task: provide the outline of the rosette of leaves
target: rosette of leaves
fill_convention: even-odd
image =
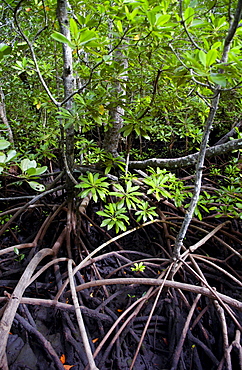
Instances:
[[[80,176],[78,179],[82,181],[74,187],[78,188],[82,188],[83,190],[77,195],[82,198],[83,198],[87,196],[91,191],[93,199],[96,203],[98,200],[98,198],[105,200],[107,195],[109,191],[108,190],[109,184],[106,180],[108,179],[105,177],[99,177],[99,173],[94,174],[88,171],[87,176]]]
[[[127,210],[121,203],[110,203],[106,205],[105,204],[105,209],[102,211],[98,211],[97,214],[104,217],[104,219],[102,222],[101,227],[107,226],[108,231],[109,230],[114,227],[117,234],[121,228],[122,231],[126,231],[127,227],[126,227],[125,223],[129,224],[129,217],[124,214],[128,211]]]
[[[151,207],[147,201],[138,204],[139,211],[138,209],[135,213],[135,215],[139,217],[137,217],[137,222],[141,221],[142,219],[145,223],[147,220],[148,219],[153,220],[154,217],[158,217],[158,215],[155,211],[156,207]]]
[[[142,195],[142,193],[138,191],[139,187],[140,186],[132,186],[132,182],[131,181],[127,181],[125,190],[123,186],[119,184],[115,184],[115,190],[117,191],[111,192],[110,191],[110,195],[116,196],[122,198],[119,202],[122,208],[123,207],[125,203],[128,209],[132,208],[136,209],[136,205],[137,203],[141,203],[141,200],[136,197]]]

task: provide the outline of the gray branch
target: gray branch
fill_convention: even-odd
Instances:
[[[184,167],[191,166],[197,163],[198,155],[199,157],[199,152],[192,154],[183,157],[177,158],[167,159],[153,158],[142,161],[131,161],[129,164],[129,168],[136,169],[144,169],[148,167],[157,167],[169,169],[175,169]],[[237,139],[223,144],[214,146],[207,149],[205,156],[207,158],[212,157],[217,155],[221,155],[232,151],[242,149],[242,139]]]

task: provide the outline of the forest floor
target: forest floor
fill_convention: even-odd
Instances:
[[[109,233],[100,227],[101,219],[96,213],[101,206],[89,199],[87,208],[77,216],[67,207],[65,190],[59,190],[34,200],[28,199],[29,189],[13,186],[4,186],[1,197],[9,200],[1,201],[1,218],[2,230],[0,242],[0,313],[3,319],[6,306],[11,307],[14,296],[18,295],[19,304],[13,320],[7,317],[12,331],[8,332],[7,361],[10,370],[27,369],[89,369],[76,315],[77,309],[73,302],[73,291],[67,283],[74,267],[67,262],[71,257],[77,267],[85,257],[86,261],[75,274],[77,295],[87,334],[96,365],[101,370],[154,370],[179,369],[210,370],[241,369],[242,361],[241,331],[242,319],[242,281],[241,270],[242,248],[242,226],[240,220],[227,217],[219,218],[205,215],[201,221],[196,218],[192,220],[185,242],[187,246],[195,246],[193,252],[184,248],[183,259],[177,267],[174,278],[170,279],[171,254],[174,241],[184,216],[184,209],[175,207],[173,203],[166,200],[160,201],[158,205],[159,221],[150,222],[147,226],[139,227],[131,217],[129,232],[115,240],[113,230]],[[144,271],[133,271],[134,263],[141,263],[145,266]],[[88,259],[88,255],[101,245],[100,251]],[[33,267],[34,258],[38,259]]]

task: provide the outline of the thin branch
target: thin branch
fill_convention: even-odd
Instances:
[[[28,38],[23,32],[18,20],[18,12],[21,5],[24,0],[20,0],[14,10],[14,20],[17,27],[21,35],[28,45],[35,65],[36,71],[38,75],[40,81],[45,90],[49,97],[56,107],[58,107],[61,105],[60,104],[54,97],[50,91],[40,71],[37,60],[35,54],[34,49],[32,44]],[[47,27],[45,26],[37,33],[36,37]]]
[[[242,302],[223,294],[217,292],[215,293],[207,288],[185,283],[178,282],[171,280],[165,280],[165,287],[170,287],[175,289],[179,289],[196,293],[204,295],[212,299],[219,299],[229,305],[235,308],[242,312]],[[163,279],[145,278],[116,278],[114,279],[105,279],[88,282],[83,284],[76,287],[77,292],[82,290],[104,285],[132,284],[148,285],[152,285],[159,286],[163,284]],[[70,295],[70,291],[65,293],[66,297]]]
[[[188,31],[187,26],[186,28],[186,24],[185,21],[190,18],[188,18],[185,20],[184,20],[182,8],[182,0],[180,0],[179,3],[179,14],[182,20],[180,21],[182,22],[180,22],[184,29],[191,43],[196,49],[201,50],[203,49],[194,41],[192,37]]]

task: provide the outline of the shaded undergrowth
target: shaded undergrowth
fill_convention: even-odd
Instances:
[[[108,231],[100,226],[102,219],[97,213],[101,208],[101,203],[94,203],[90,195],[74,203],[67,203],[65,191],[60,183],[55,183],[56,187],[29,200],[20,188],[10,188],[1,203],[2,218],[1,241],[0,289],[2,353],[6,349],[7,357],[2,368],[19,369],[62,369],[68,365],[76,369],[195,369],[240,369],[242,364],[241,330],[242,320],[241,243],[242,233],[240,220],[228,217],[217,218],[210,216],[201,219],[193,218],[188,231],[180,260],[175,262],[173,258],[173,245],[184,216],[185,208],[175,206],[172,201],[161,199],[157,204],[150,194],[150,200],[156,204],[158,217],[143,224],[138,224],[130,213],[130,224],[127,231],[116,236],[113,230]]]

